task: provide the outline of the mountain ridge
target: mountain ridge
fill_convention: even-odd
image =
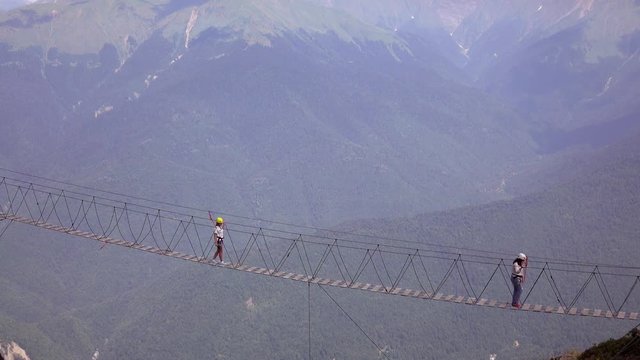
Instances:
[[[324,34],[331,31],[344,41],[354,43],[361,41],[380,41],[389,45],[390,51],[408,51],[404,44],[390,32],[376,27],[361,23],[345,14],[309,3],[286,0],[277,0],[266,2],[250,0],[233,1],[225,0],[195,1],[190,5],[171,6],[176,2],[169,0],[156,0],[151,2],[114,0],[95,2],[69,0],[53,3],[33,4],[7,13],[0,17],[0,42],[6,42],[16,49],[32,46],[42,47],[45,56],[51,48],[70,54],[96,54],[107,44],[114,45],[123,64],[139,44],[147,40],[154,32],[159,31],[177,47],[188,48],[190,42],[202,32],[212,28],[223,30],[236,38],[241,39],[249,45],[270,46],[271,38],[281,36],[286,32],[297,33],[302,32]],[[168,8],[172,9],[168,14],[162,13]],[[88,27],[88,22],[96,25]]]

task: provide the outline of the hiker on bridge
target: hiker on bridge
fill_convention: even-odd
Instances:
[[[524,282],[526,267],[527,269],[527,257],[524,253],[520,253],[514,261],[513,260],[512,269],[511,280],[514,288],[512,300],[512,306],[519,309],[522,305],[520,303],[520,297],[522,293],[522,283]]]
[[[221,264],[225,264],[223,260],[223,249],[224,231],[223,229],[224,221],[222,217],[217,217],[216,221],[215,219],[215,226],[212,238],[216,247],[216,252],[214,253],[213,260],[214,262],[218,257]],[[214,222],[214,219],[209,211],[209,217],[212,222]]]

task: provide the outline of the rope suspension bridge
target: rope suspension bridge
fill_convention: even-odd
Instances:
[[[363,235],[298,226],[294,232],[291,224],[272,222],[270,227],[260,226],[257,220],[238,216],[226,221],[225,252],[228,262],[216,262],[210,259],[214,246],[211,237],[213,228],[206,211],[69,184],[4,169],[9,172],[32,177],[29,181],[6,175],[0,179],[0,240],[12,223],[19,223],[100,242],[102,247],[116,245],[214,267],[312,284],[427,300],[506,310],[638,321],[640,302],[640,267],[625,266],[540,258],[529,261],[527,286],[522,307],[518,309],[511,308],[510,260],[496,252],[424,243],[378,238],[375,244],[361,239]]]

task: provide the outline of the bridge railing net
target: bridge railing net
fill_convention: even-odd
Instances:
[[[499,299],[504,302],[511,301],[511,260],[485,254],[456,252],[448,248],[436,249],[418,244],[412,247],[387,241],[370,242],[332,236],[320,231],[297,232],[283,227],[262,227],[249,221],[227,221],[225,225],[224,258],[234,266],[248,265],[267,269],[269,274],[284,272],[305,275],[306,279],[331,279],[346,287],[362,284],[380,285],[385,292],[410,289],[421,292],[426,299],[450,293],[463,298],[465,303],[473,303],[485,299]],[[80,191],[4,177],[0,181],[0,220],[0,235],[4,232],[11,221],[10,216],[28,219],[34,223],[55,225],[63,232],[81,231],[96,235],[98,239],[123,239],[128,246],[142,245],[156,249],[167,254],[180,253],[189,255],[200,262],[209,263],[215,247],[212,240],[213,224],[206,213],[168,205],[152,206],[120,196],[97,196]],[[528,268],[523,301],[541,304],[551,304],[567,309],[574,307],[596,308],[614,312],[637,309],[640,302],[640,269],[633,267],[603,267],[593,264],[546,262],[531,262]]]

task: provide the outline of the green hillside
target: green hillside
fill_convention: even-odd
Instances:
[[[82,340],[63,346],[80,355],[90,344],[100,349],[101,355],[108,359],[127,357],[168,359],[177,357],[252,358],[266,353],[278,358],[296,359],[307,352],[307,288],[301,284],[184,264],[150,255],[131,253],[126,249],[114,248],[98,251],[94,245],[81,239],[61,238],[51,242],[51,246],[83,249],[84,255],[45,250],[41,258],[55,258],[68,266],[52,274],[47,261],[34,267],[31,273],[52,276],[51,284],[61,284],[58,309],[79,323],[64,331],[73,335],[75,327],[90,329]],[[406,239],[423,239],[428,242],[513,252],[524,251],[532,257],[548,257],[630,264],[636,255],[638,227],[639,165],[637,142],[633,139],[594,155],[590,173],[565,184],[515,200],[401,219],[395,218],[346,224],[340,229]],[[620,336],[628,329],[629,323],[594,319],[511,312],[328,289],[360,326],[392,355],[402,359],[429,356],[440,358],[482,357],[492,354],[508,358],[536,359],[571,348],[584,348],[607,337]],[[344,356],[356,359],[372,358],[377,351],[319,288],[312,287],[312,351],[314,356]],[[25,239],[29,228],[21,228],[23,235],[15,234],[18,243],[2,242],[20,248],[30,243],[44,250],[48,243],[37,238]],[[115,282],[122,283],[99,301],[84,302],[84,293],[91,299],[97,288]],[[48,292],[47,286],[29,280],[18,284]],[[101,265],[89,271],[84,259],[94,256]],[[39,322],[38,329],[48,334],[45,324],[61,320],[52,315],[50,320]],[[80,275],[75,282],[59,282],[77,271]],[[153,273],[167,267],[175,269],[166,275]],[[64,297],[76,303],[72,308],[65,304]],[[629,306],[637,305],[639,299],[634,295]],[[23,346],[40,346],[24,340]],[[606,248],[604,252],[593,252],[592,248]],[[116,269],[129,275],[117,274]],[[121,265],[122,260],[132,261]]]
[[[525,252],[534,260],[548,258],[635,265],[640,231],[640,138],[632,131],[637,128],[637,51],[635,3],[543,1],[544,6],[498,0],[466,1],[463,9],[441,0],[427,6],[418,1],[355,1],[342,4],[317,0],[135,0],[60,0],[0,13],[0,167],[105,190],[243,216],[421,242],[514,254]],[[569,349],[583,349],[606,338],[622,336],[631,324],[583,317],[565,317],[425,301],[339,289],[326,289],[357,323],[356,327],[319,287],[208,267],[98,243],[12,223],[0,241],[0,339],[17,341],[35,359],[90,359],[97,349],[101,359],[294,359],[313,358],[383,359],[359,327],[393,359],[487,359],[542,359]],[[461,56],[458,35],[473,42],[473,49]],[[578,274],[561,285],[567,293],[580,286]],[[445,290],[463,294],[465,284],[453,279]],[[444,29],[443,8],[459,17]],[[587,302],[600,295],[594,282],[585,295]],[[490,295],[507,301],[510,295],[503,287]],[[620,283],[611,286],[615,302],[620,302]],[[638,308],[639,294],[635,292],[626,306]],[[461,33],[448,33],[458,20]],[[590,3],[595,11],[580,13]],[[504,46],[496,58],[494,45]]]
[[[270,46],[272,39],[285,33],[320,34],[333,33],[345,42],[380,41],[390,48],[395,45],[399,51],[403,46],[403,42],[394,36],[392,32],[364,24],[345,14],[336,12],[304,1],[290,1],[284,0],[266,3],[252,0],[230,1],[226,0],[198,1],[184,4],[174,0],[134,1],[112,0],[90,1],[65,0],[30,5],[19,9],[0,14],[0,42],[9,44],[15,50],[39,46],[46,60],[50,49],[74,55],[97,54],[106,44],[116,47],[120,62],[124,64],[139,46],[158,32],[175,45],[177,52],[188,47],[189,42],[196,40],[201,33],[213,28],[227,31],[230,37],[240,39],[250,45]]]
[[[640,359],[640,334],[637,327],[635,327],[628,333],[622,337],[617,339],[610,339],[595,345],[581,353],[577,352],[568,353],[559,357],[555,357],[550,360],[593,360],[608,359],[631,360]]]

